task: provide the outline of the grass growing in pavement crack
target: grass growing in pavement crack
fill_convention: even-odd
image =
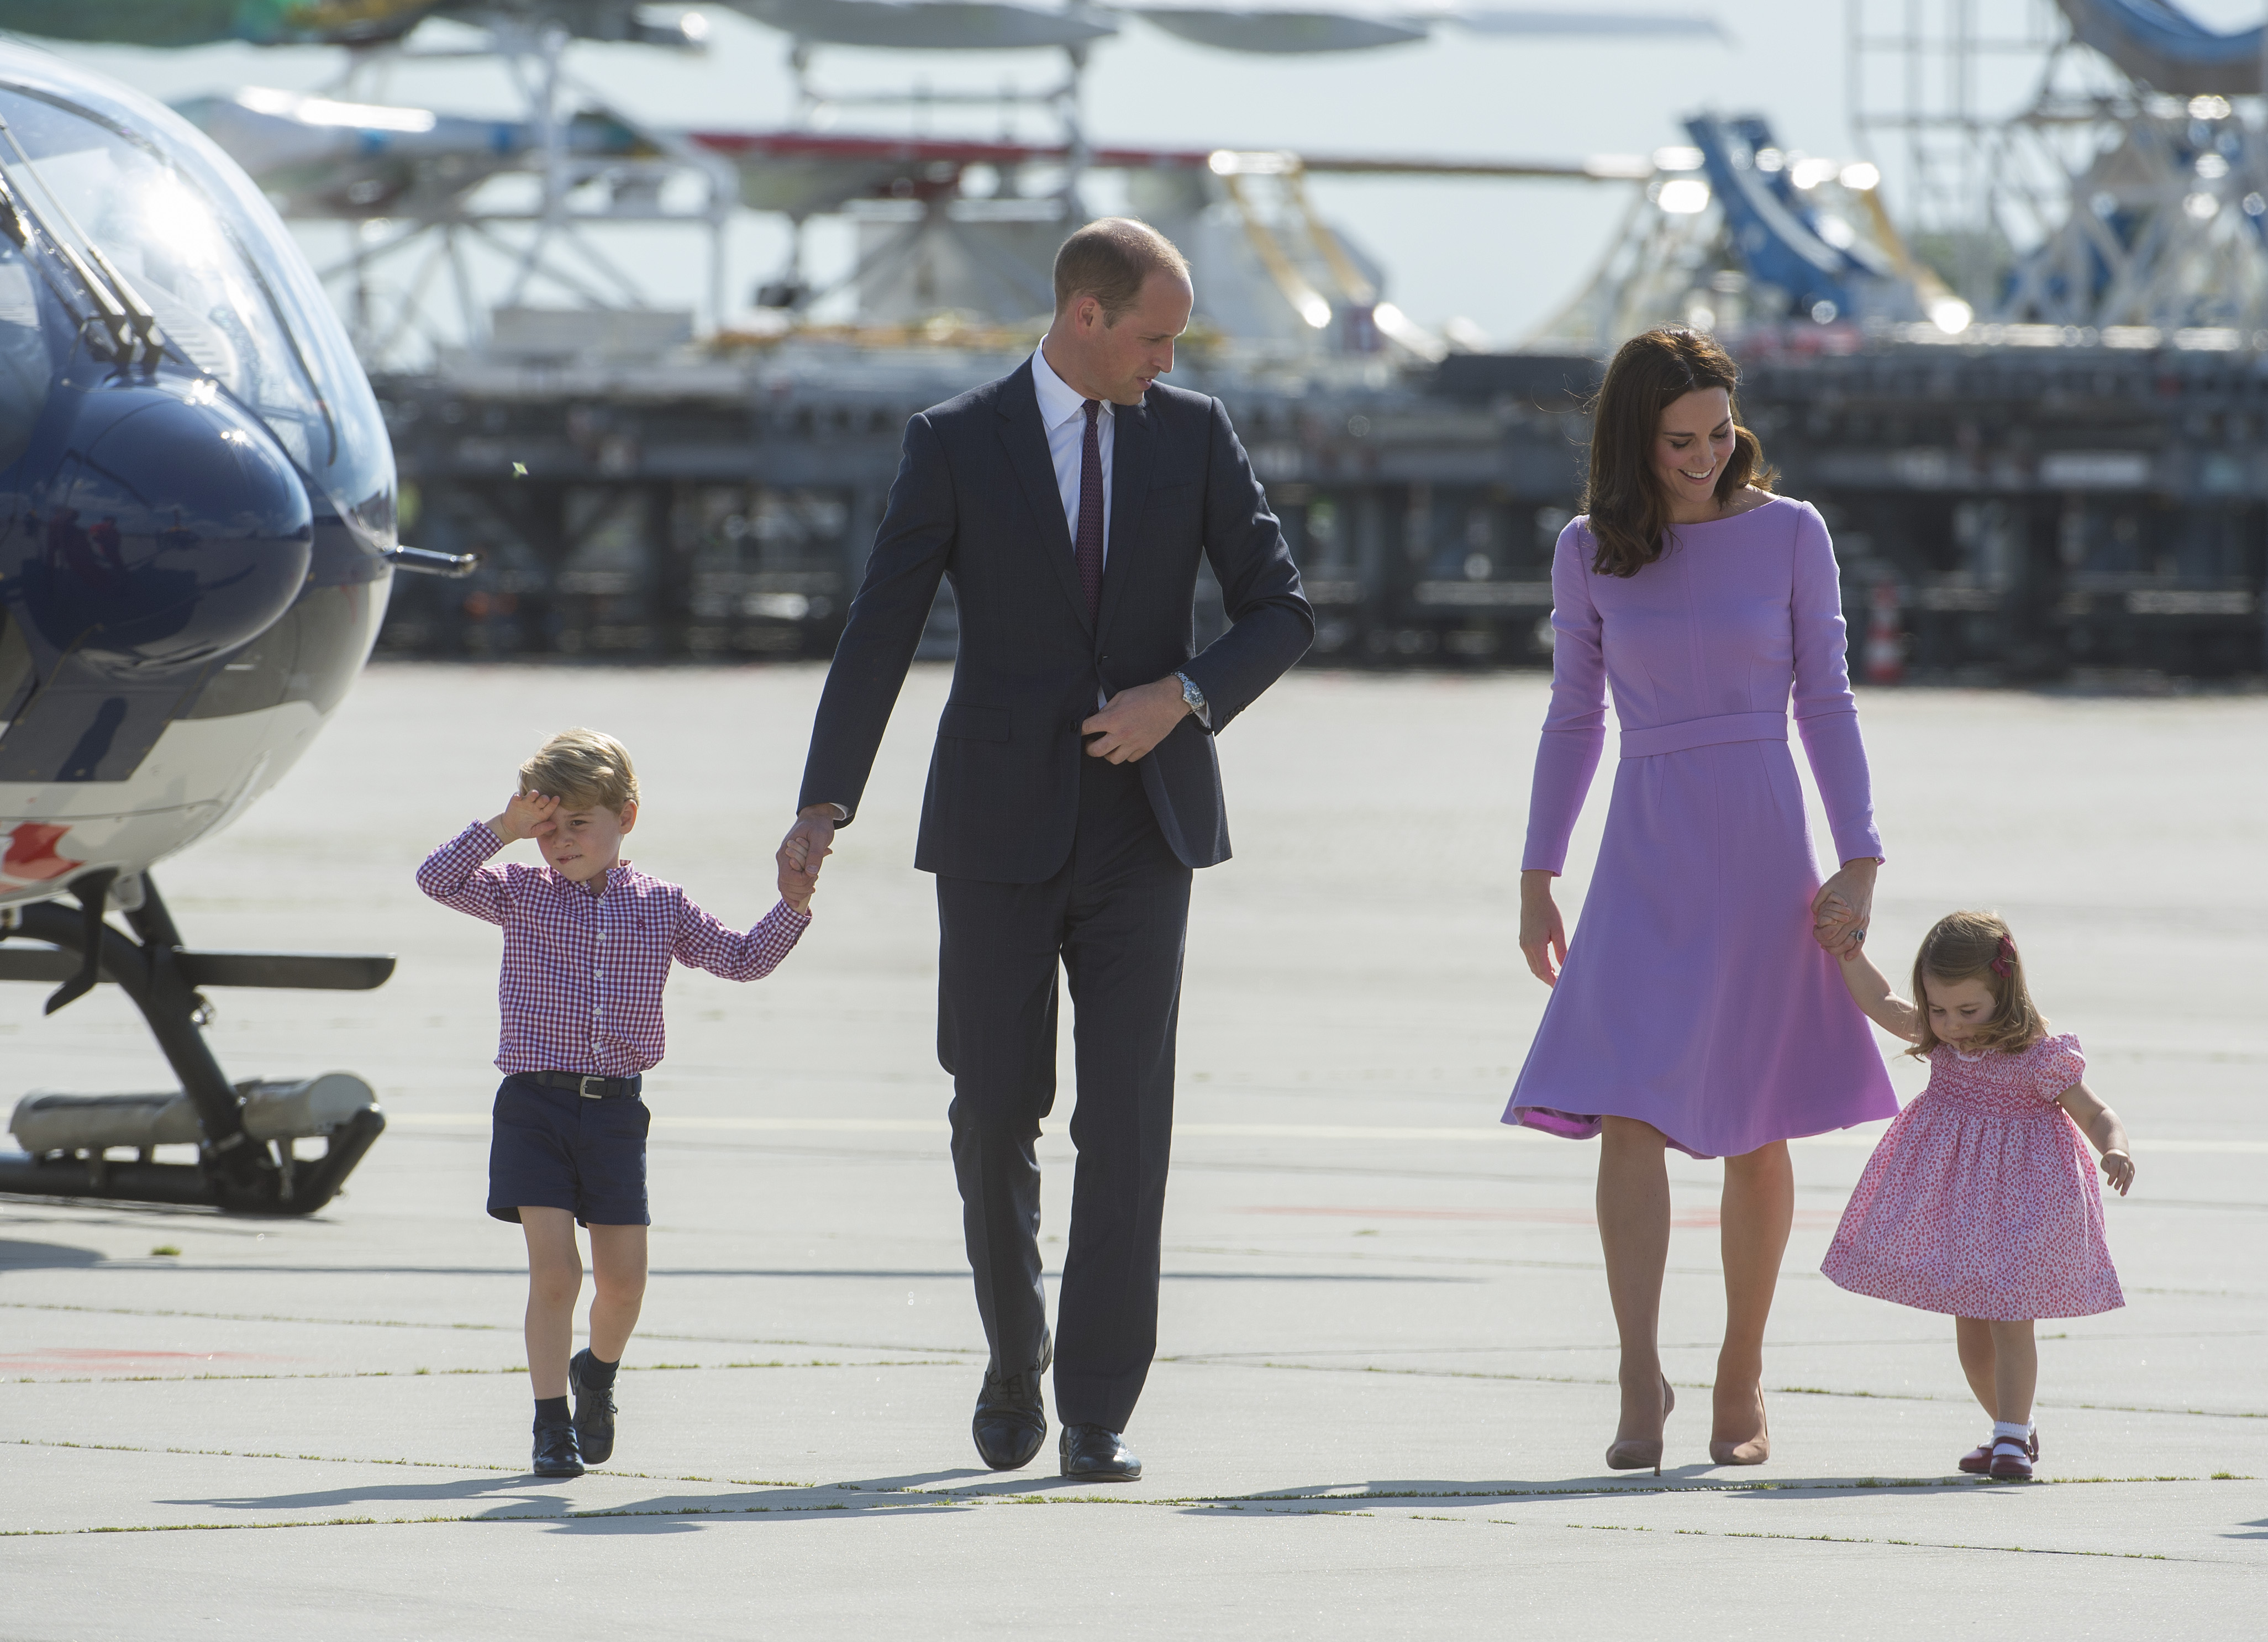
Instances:
[[[851,1509],[846,1502],[817,1506],[740,1506],[623,1508],[468,1516],[443,1514],[384,1518],[366,1516],[213,1523],[113,1525],[63,1529],[0,1530],[0,1537],[56,1537],[79,1535],[294,1529],[364,1526],[482,1525],[509,1523],[577,1521],[640,1517],[805,1515]],[[1924,1541],[1896,1537],[1671,1528],[1667,1531],[1679,1535],[1748,1540],[1887,1546],[2001,1555],[2065,1557],[2162,1562],[2204,1560],[2154,1553]],[[1193,1503],[1211,1510],[1241,1509],[1226,1503],[1077,1497],[1019,1496],[998,1501],[1004,1504],[1064,1505],[1091,1504],[1189,1509]],[[976,1508],[971,1501],[917,1491],[901,1496],[906,1502],[891,1509],[964,1512]],[[1624,1533],[1659,1531],[1646,1525],[1568,1522],[1570,1531]],[[1533,1528],[1535,1524],[1496,1518],[1469,1519],[1414,1515],[1403,1520],[1432,1521],[1481,1521],[1495,1526]],[[1317,1510],[1276,1513],[1288,1515],[1375,1518],[1375,1513]]]
[[[87,1442],[48,1439],[18,1438],[11,1440],[18,1447],[138,1454],[165,1454],[182,1456],[296,1461],[316,1463],[366,1465],[519,1475],[527,1475],[519,1468],[480,1462],[461,1462],[256,1451]],[[811,1489],[827,1485],[779,1479],[716,1477],[698,1475],[656,1473],[620,1469],[611,1467],[591,1475],[646,1481],[686,1483],[745,1487]]]
[[[286,1314],[223,1313],[164,1308],[82,1306],[48,1302],[0,1301],[0,1309],[331,1326],[519,1333],[522,1325],[479,1322],[435,1322],[398,1319],[321,1318]],[[1250,1366],[1283,1371],[1368,1373],[1513,1382],[1608,1386],[1613,1380],[1593,1376],[1524,1374],[1497,1372],[1265,1361]],[[854,1343],[768,1339],[641,1331],[639,1338],[654,1342],[831,1347],[837,1350],[912,1349],[932,1354],[935,1360],[904,1360],[874,1364],[828,1363],[829,1366],[960,1366],[982,1352],[950,1346],[874,1348]],[[2083,1403],[2061,1406],[2080,1410],[2257,1420],[2268,1418],[2268,1410],[2213,1410],[2165,1406]],[[1770,1393],[1922,1403],[1969,1402],[1965,1395],[1826,1389],[1808,1387],[1771,1387]],[[1203,1355],[1159,1357],[1157,1362],[1207,1366]],[[94,1376],[84,1379],[32,1381],[35,1383],[94,1383]],[[362,1377],[341,1376],[198,1376],[214,1378]],[[175,1376],[136,1376],[140,1379],[168,1379]],[[374,1371],[376,1378],[393,1371]]]
[[[1430,1368],[1267,1360],[1233,1366],[1280,1371],[1328,1373],[1358,1373],[1430,1379],[1610,1387],[1617,1381],[1604,1376],[1546,1374],[1469,1369]],[[2268,1418],[2268,1410],[2212,1410],[2154,1405],[2076,1403],[2056,1405],[2066,1410],[2256,1420]],[[1970,1395],[1918,1392],[1885,1392],[1858,1389],[1834,1391],[1812,1387],[1773,1386],[1764,1388],[1771,1395],[1829,1396],[1833,1398],[1924,1403],[1970,1403]],[[1202,1355],[1160,1357],[1156,1361],[1198,1366],[1210,1366]],[[1685,1382],[1690,1388],[1702,1388],[1707,1382]]]
[[[180,1318],[209,1321],[275,1322],[302,1325],[520,1334],[524,1325],[466,1322],[431,1322],[401,1319],[315,1317],[290,1314],[225,1313],[172,1308],[87,1306],[51,1302],[0,1301],[0,1309],[92,1314]],[[678,1343],[865,1350],[915,1350],[961,1360],[985,1354],[982,1351],[947,1345],[919,1346],[895,1345],[878,1347],[853,1342],[698,1335],[640,1330],[639,1339]]]
[[[1844,1482],[1752,1482],[1554,1485],[1526,1488],[1366,1490],[1335,1494],[1258,1494],[1159,1498],[1035,1493],[1012,1496],[971,1495],[961,1488],[897,1489],[861,1485],[608,1469],[593,1476],[647,1481],[815,1491],[832,1488],[888,1497],[1006,1500],[1023,1503],[1292,1506],[1335,1506],[1402,1499],[1500,1499],[1604,1495],[1616,1497],[1789,1492],[1836,1493],[1877,1488],[2006,1489],[2009,1484],[1965,1477],[1864,1478]],[[25,1437],[13,1440],[15,1446],[39,1448],[264,1460],[526,1475],[516,1466],[217,1448],[89,1442]],[[2209,1479],[2177,1475],[2062,1477],[2033,1482],[2029,1488],[2190,1483]],[[2254,1480],[2222,1472],[2211,1480]]]
[[[318,1381],[438,1375],[508,1376],[526,1373],[525,1364],[497,1367],[475,1367],[318,1371],[294,1373],[146,1374],[96,1376],[20,1377],[18,1383],[48,1385]],[[931,1359],[873,1359],[740,1360],[718,1364],[671,1363],[623,1365],[626,1373],[664,1371],[922,1366],[959,1367],[962,1364]]]

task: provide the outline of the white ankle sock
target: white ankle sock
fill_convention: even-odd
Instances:
[[[2021,1445],[2029,1442],[2032,1427],[2026,1424],[1996,1421],[1993,1426],[1992,1434],[1996,1443],[2006,1441]]]

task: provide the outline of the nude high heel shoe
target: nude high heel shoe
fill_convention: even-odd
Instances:
[[[1606,1450],[1605,1463],[1610,1469],[1623,1470],[1651,1469],[1656,1476],[1660,1475],[1663,1440],[1620,1439],[1610,1444]],[[1664,1376],[1662,1382],[1664,1422],[1674,1409],[1675,1401],[1674,1389]]]
[[[1760,1387],[1757,1393],[1759,1424],[1756,1434],[1751,1438],[1737,1441],[1712,1438],[1709,1447],[1712,1463],[1719,1466],[1749,1466],[1765,1463],[1771,1456],[1771,1440],[1768,1427],[1764,1421],[1763,1395]]]

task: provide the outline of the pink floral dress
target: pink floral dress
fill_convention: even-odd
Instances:
[[[1929,1085],[1899,1115],[1878,1143],[1845,1211],[1821,1270],[1841,1288],[1922,1309],[1996,1322],[2088,1315],[2123,1307],[2124,1296],[2109,1255],[2096,1167],[2077,1127],[2054,1101],[2082,1077],[2085,1063],[2075,1037],[2046,1038],[2024,1051],[1968,1057],[1944,1044],[1931,1051]]]

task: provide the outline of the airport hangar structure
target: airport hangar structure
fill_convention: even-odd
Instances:
[[[2268,651],[2268,122],[2259,30],[2221,35],[2152,0],[2062,0],[2045,31],[2017,0],[1848,4],[1854,123],[1907,174],[1898,232],[1871,160],[1838,164],[1780,149],[1763,118],[1695,115],[1686,146],[1565,164],[1107,149],[1079,128],[1077,85],[1110,19],[1020,5],[984,6],[991,46],[1023,29],[1064,57],[1065,79],[1021,100],[1056,121],[1052,140],[989,142],[846,135],[820,117],[856,103],[918,104],[936,96],[831,98],[814,59],[922,8],[839,0],[770,0],[741,7],[788,33],[805,123],[781,132],[649,131],[565,72],[566,33],[496,38],[524,56],[539,100],[518,126],[347,100],[359,70],[415,55],[415,42],[361,48],[336,99],[249,92],[185,108],[298,215],[384,224],[387,254],[431,246],[409,298],[387,314],[363,249],[339,268],[372,355],[414,329],[423,291],[462,291],[457,236],[524,226],[521,276],[505,306],[459,318],[473,344],[379,379],[423,547],[484,557],[468,582],[404,588],[380,646],[409,654],[722,659],[828,654],[880,512],[907,416],[1011,366],[1039,334],[1048,253],[1083,212],[1078,182],[1091,170],[1124,171],[1132,203],[1192,254],[1204,322],[1175,378],[1226,401],[1280,512],[1319,609],[1318,660],[1355,664],[1539,665],[1549,657],[1550,546],[1576,503],[1587,393],[1614,342],[1650,322],[1713,327],[1744,360],[1744,406],[1792,492],[1819,503],[1838,535],[1855,661],[1870,675],[2048,680],[2090,668],[2213,677],[2261,673]],[[1334,173],[1556,177],[1632,193],[1631,217],[1573,303],[1519,353],[1469,352],[1413,325],[1384,298],[1389,275],[1314,210],[1305,179]],[[695,226],[736,205],[858,219],[857,324],[818,327],[799,257],[759,294],[784,321],[763,334],[708,333],[567,266],[580,221],[653,216],[672,173],[702,179]],[[1172,9],[1174,32],[1229,49],[1365,49],[1384,43],[1359,26],[1317,33],[1314,14]],[[2028,103],[1984,114],[1946,68],[1989,48],[2033,51],[2037,76]],[[482,181],[516,170],[542,178],[542,205],[481,214]],[[580,313],[525,305],[546,277],[591,301]],[[949,595],[928,649],[952,653]]]

